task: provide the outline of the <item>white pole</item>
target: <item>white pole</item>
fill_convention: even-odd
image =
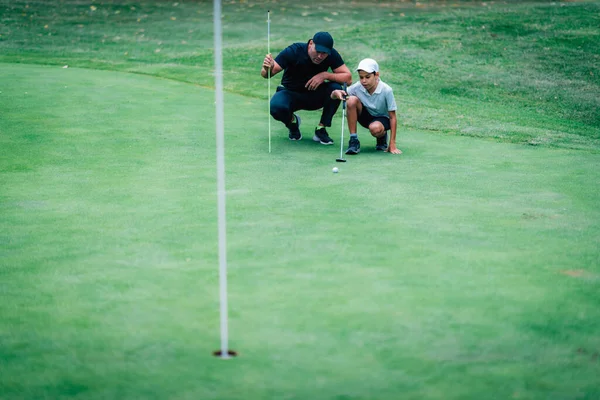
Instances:
[[[271,70],[269,67],[268,74],[268,91],[267,95],[268,111],[268,139],[269,153],[271,153],[271,120],[270,105],[271,83]],[[268,54],[270,54],[270,10],[268,10],[267,15],[267,34],[268,50]]]
[[[227,269],[226,222],[226,206],[224,144],[223,75],[222,58],[222,38],[221,15],[221,0],[214,0],[214,59],[215,69],[216,105],[216,124],[217,178],[218,214],[218,241],[220,296],[220,323],[221,345],[221,358],[229,359],[228,338]]]

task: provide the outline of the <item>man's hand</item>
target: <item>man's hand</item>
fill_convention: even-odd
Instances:
[[[314,76],[306,83],[305,87],[309,90],[315,90],[325,81],[327,73],[326,72],[322,72]]]
[[[266,79],[270,78],[282,71],[282,68],[272,56],[271,54],[267,54],[263,61],[262,67],[260,71],[261,76]]]
[[[263,70],[267,73],[272,69],[274,65],[274,61],[271,54],[267,54],[264,59],[263,64]]]

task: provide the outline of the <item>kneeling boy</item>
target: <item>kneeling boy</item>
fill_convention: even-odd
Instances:
[[[334,90],[331,94],[331,98],[343,100],[347,95],[347,120],[350,133],[349,145],[346,154],[352,155],[360,153],[360,143],[357,133],[357,122],[370,131],[371,135],[377,139],[376,150],[381,151],[388,151],[394,154],[402,154],[401,150],[395,146],[397,125],[396,112],[397,108],[392,88],[380,79],[378,63],[374,59],[366,58],[361,61],[356,69],[359,75],[359,81],[348,87],[346,93],[342,90]],[[387,130],[391,130],[389,148],[387,142]]]

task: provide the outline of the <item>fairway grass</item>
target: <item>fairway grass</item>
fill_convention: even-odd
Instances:
[[[317,113],[302,113],[305,141],[289,142],[285,128],[273,122],[273,152],[268,154],[266,103],[230,93],[225,94],[226,170],[231,348],[239,352],[238,358],[223,362],[210,354],[219,347],[214,92],[194,85],[140,75],[70,68],[0,64],[3,76],[0,111],[0,399],[132,398],[157,399],[595,399],[600,397],[600,240],[600,153],[519,145],[400,128],[398,145],[405,153],[400,157],[374,152],[374,141],[361,131],[363,151],[331,174],[339,149],[340,114],[330,130],[335,146],[321,146],[310,141],[309,127],[317,123]]]

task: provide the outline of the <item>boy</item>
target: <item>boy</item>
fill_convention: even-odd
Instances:
[[[402,154],[401,150],[395,146],[397,125],[396,112],[397,108],[392,88],[380,79],[378,63],[372,59],[368,58],[361,60],[357,68],[360,80],[347,88],[347,92],[340,90],[333,90],[331,98],[343,100],[347,95],[347,120],[350,133],[349,146],[345,153],[351,155],[360,153],[360,143],[357,133],[357,122],[370,131],[371,135],[377,139],[376,146],[376,151],[387,151],[394,154]],[[389,148],[387,142],[387,130],[391,130]]]

